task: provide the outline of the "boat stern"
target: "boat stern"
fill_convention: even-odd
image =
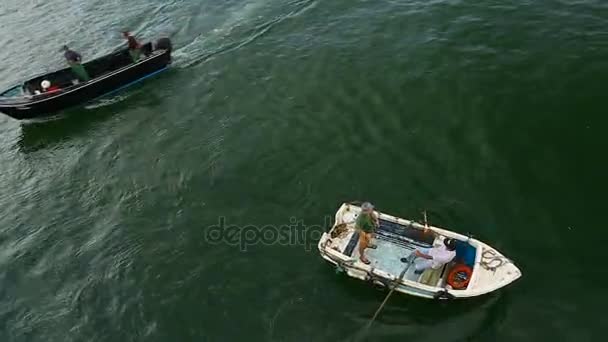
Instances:
[[[344,249],[346,244],[348,243],[354,230],[354,222],[358,211],[351,210],[350,206],[345,203],[338,210],[336,214],[333,226],[326,232],[322,235],[318,243],[318,247],[319,251],[324,258],[329,261],[335,264],[335,261],[327,256],[327,253],[330,248],[334,252],[338,252]]]

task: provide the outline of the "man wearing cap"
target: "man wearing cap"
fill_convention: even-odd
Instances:
[[[456,255],[456,243],[454,239],[444,238],[443,244],[429,248],[419,248],[414,252],[417,258],[415,264],[416,274],[420,274],[429,268],[437,269],[453,260]]]
[[[88,81],[90,78],[84,67],[81,63],[82,59],[80,54],[72,50],[66,45],[64,45],[63,48],[65,58],[68,64],[76,76],[82,81]]]
[[[359,249],[360,261],[366,264],[370,264],[370,261],[365,257],[364,253],[366,248],[370,248],[374,249],[378,246],[370,244],[373,237],[373,233],[379,225],[378,219],[373,210],[374,208],[372,204],[368,202],[366,202],[361,205],[361,211],[355,222],[355,226],[359,234]]]

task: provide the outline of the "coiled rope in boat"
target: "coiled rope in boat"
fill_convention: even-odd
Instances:
[[[511,261],[505,257],[497,254],[494,250],[485,250],[482,254],[482,259],[481,257],[480,265],[487,270],[494,271],[508,263],[511,263]]]

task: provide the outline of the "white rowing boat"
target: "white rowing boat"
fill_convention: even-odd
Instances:
[[[367,265],[359,261],[358,242],[358,233],[355,228],[355,221],[361,210],[357,205],[345,203],[337,211],[333,227],[321,237],[318,246],[321,256],[351,277],[370,282],[377,285],[395,287],[395,291],[424,298],[446,299],[474,297],[492,292],[509,284],[521,277],[521,272],[511,261],[495,249],[480,241],[451,231],[431,226],[425,232],[425,226],[413,221],[399,218],[375,211],[381,223],[375,234],[376,249],[367,249],[365,253],[371,264]],[[456,256],[452,262],[437,269],[427,269],[421,274],[415,274],[415,267],[410,267],[414,260],[414,249],[421,247],[430,247],[442,243],[446,237],[457,240]]]

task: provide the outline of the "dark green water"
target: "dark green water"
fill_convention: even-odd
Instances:
[[[474,300],[446,303],[394,296],[367,336],[370,341],[602,341],[607,320],[605,195],[608,56],[608,2],[596,0],[495,1],[233,0],[226,1],[194,0],[81,0],[33,1],[4,0],[0,6],[0,85],[5,88],[29,76],[64,65],[57,49],[66,42],[90,59],[122,45],[118,31],[129,28],[142,38],[169,35],[177,48],[173,70],[117,96],[46,122],[20,123],[2,115],[0,125],[0,341],[352,341],[376,309],[385,294],[362,283],[338,276],[316,253],[313,240],[343,200],[372,200],[380,209],[399,216],[419,218],[421,209],[429,210],[433,224],[476,235],[511,257],[523,271],[523,278],[503,291]],[[253,236],[256,232],[277,231],[263,225],[288,225],[296,220],[307,225],[291,243]],[[207,238],[222,216],[227,224],[239,226],[246,252],[230,236],[217,244]]]

